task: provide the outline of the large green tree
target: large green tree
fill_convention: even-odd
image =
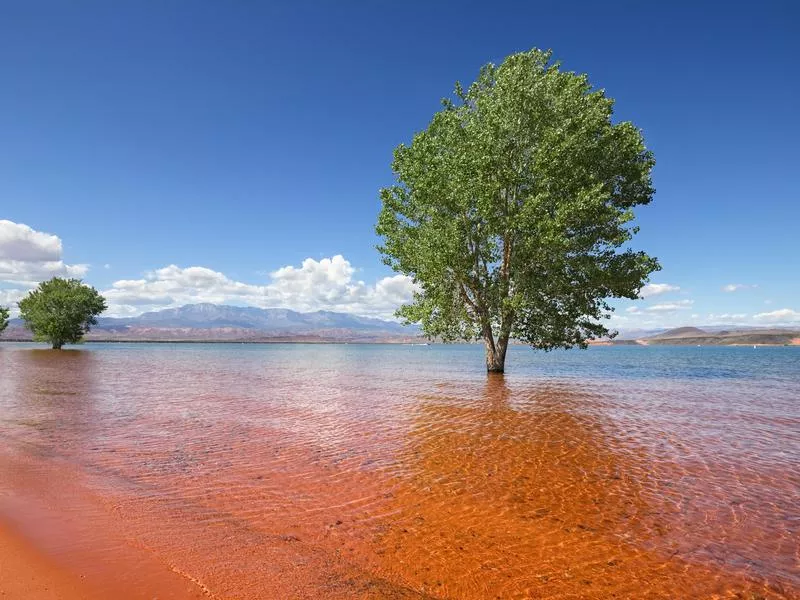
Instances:
[[[8,307],[0,306],[0,334],[5,330],[8,324],[10,312]]]
[[[56,277],[42,283],[19,302],[20,314],[26,325],[34,333],[34,339],[51,343],[53,349],[60,349],[65,343],[78,343],[96,322],[96,317],[106,309],[105,299],[92,287],[85,285],[78,279],[64,279]]]
[[[602,324],[612,311],[608,298],[637,298],[641,287],[659,266],[656,259],[627,247],[637,228],[631,225],[634,207],[650,203],[653,193],[650,174],[655,160],[645,146],[640,130],[629,122],[612,122],[613,100],[590,85],[587,76],[561,70],[548,51],[533,50],[509,56],[500,66],[486,64],[468,90],[456,83],[454,98],[445,100],[425,131],[417,133],[410,144],[396,147],[392,166],[398,183],[381,191],[382,207],[376,229],[384,242],[379,248],[387,265],[412,277],[419,287],[412,303],[401,307],[397,315],[420,324],[426,334],[446,341],[484,339],[488,371],[502,372],[510,338],[543,350],[585,346],[590,339],[615,334]]]

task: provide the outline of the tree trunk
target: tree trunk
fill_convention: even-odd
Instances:
[[[502,336],[495,342],[491,333],[485,337],[487,373],[504,373],[504,367],[508,342],[508,338]]]
[[[62,348],[63,342],[59,341],[53,341],[52,344],[52,349],[56,350],[60,350]]]

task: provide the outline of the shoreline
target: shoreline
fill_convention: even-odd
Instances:
[[[70,347],[83,345],[88,343],[107,344],[202,344],[261,345],[339,345],[404,346],[456,346],[460,345],[483,346],[483,342],[457,342],[450,344],[432,341],[426,342],[417,341],[330,340],[325,339],[319,340],[281,338],[276,339],[242,340],[210,339],[89,339],[77,344],[69,344]],[[752,346],[763,347],[800,347],[800,338],[793,338],[790,342],[774,343],[753,343],[743,342],[721,343],[704,343],[650,342],[646,340],[625,340],[613,341],[601,340],[588,342],[588,347],[656,347],[660,346],[681,347],[748,347]],[[28,339],[0,339],[0,344],[6,343],[15,344],[36,344],[49,350],[49,344]],[[527,344],[512,343],[513,346],[527,346]]]
[[[184,573],[171,569],[132,547],[119,546],[110,554],[92,546],[83,534],[75,548],[84,565],[72,564],[76,557],[60,560],[49,552],[46,544],[29,538],[10,524],[5,515],[0,515],[0,598],[35,600],[105,600],[112,598],[119,600],[142,600],[163,597],[175,600],[194,600],[215,596]]]
[[[192,600],[208,596],[194,581],[155,554],[142,542],[126,534],[121,521],[107,503],[109,498],[90,486],[84,471],[73,463],[51,456],[45,457],[0,447],[0,540],[0,598],[35,600],[150,600],[155,597],[176,600]]]
[[[61,568],[51,561],[28,540],[11,528],[5,520],[0,517],[0,597],[17,598],[25,598],[29,600],[87,600],[102,597],[86,581],[66,570]]]
[[[417,341],[382,341],[360,340],[318,340],[281,338],[276,339],[239,340],[233,339],[122,339],[87,339],[78,344],[67,344],[71,346],[78,346],[88,343],[121,344],[234,344],[238,345],[245,344],[255,345],[282,344],[313,345],[388,345],[392,346],[401,345],[430,345],[434,343],[421,344]],[[44,346],[50,346],[45,342],[37,342],[31,339],[0,339],[0,343],[17,343],[38,344]]]

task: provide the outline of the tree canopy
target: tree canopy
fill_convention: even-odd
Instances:
[[[612,123],[613,100],[589,84],[588,76],[562,71],[549,52],[536,49],[509,56],[501,65],[487,64],[467,89],[456,83],[453,99],[446,99],[426,129],[395,149],[392,167],[398,182],[380,192],[382,207],[375,231],[384,238],[379,248],[387,265],[413,278],[419,289],[412,302],[397,311],[407,322],[419,322],[427,335],[447,341],[485,339],[488,370],[503,372],[508,339],[515,339],[543,350],[585,346],[593,338],[615,335],[603,323],[613,310],[608,298],[635,298],[651,273],[660,268],[656,259],[627,247],[638,228],[632,226],[634,206],[649,204],[654,193],[650,175],[655,159],[645,146],[641,132],[630,122]]]
[[[64,279],[56,277],[42,283],[19,302],[20,314],[26,325],[33,332],[35,340],[50,342],[54,349],[60,349],[65,343],[78,343],[91,326],[96,324],[96,317],[106,309],[105,299],[92,287],[85,285],[78,279]]]
[[[9,318],[10,314],[9,308],[7,307],[0,306],[0,334],[5,330],[8,325]]]

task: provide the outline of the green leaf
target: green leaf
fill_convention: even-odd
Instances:
[[[26,325],[33,332],[35,340],[50,342],[54,348],[60,348],[66,343],[78,343],[91,326],[96,324],[96,317],[106,309],[105,299],[92,287],[85,285],[78,279],[64,279],[55,277],[50,280],[42,283],[19,302],[20,314]]]
[[[655,259],[627,247],[637,229],[632,223],[635,206],[649,204],[654,193],[650,175],[655,162],[638,129],[630,123],[612,123],[613,100],[591,86],[587,76],[562,71],[549,52],[535,49],[510,56],[499,66],[487,63],[468,89],[456,84],[454,95],[410,143],[396,147],[392,167],[398,182],[380,191],[382,206],[375,230],[384,239],[379,248],[387,265],[412,277],[422,290],[397,315],[420,324],[427,335],[449,341],[483,337],[487,347],[487,364],[501,368],[510,337],[544,350],[585,345],[591,339],[612,334],[602,323],[611,313],[607,298],[635,298],[650,274],[660,268]]]

